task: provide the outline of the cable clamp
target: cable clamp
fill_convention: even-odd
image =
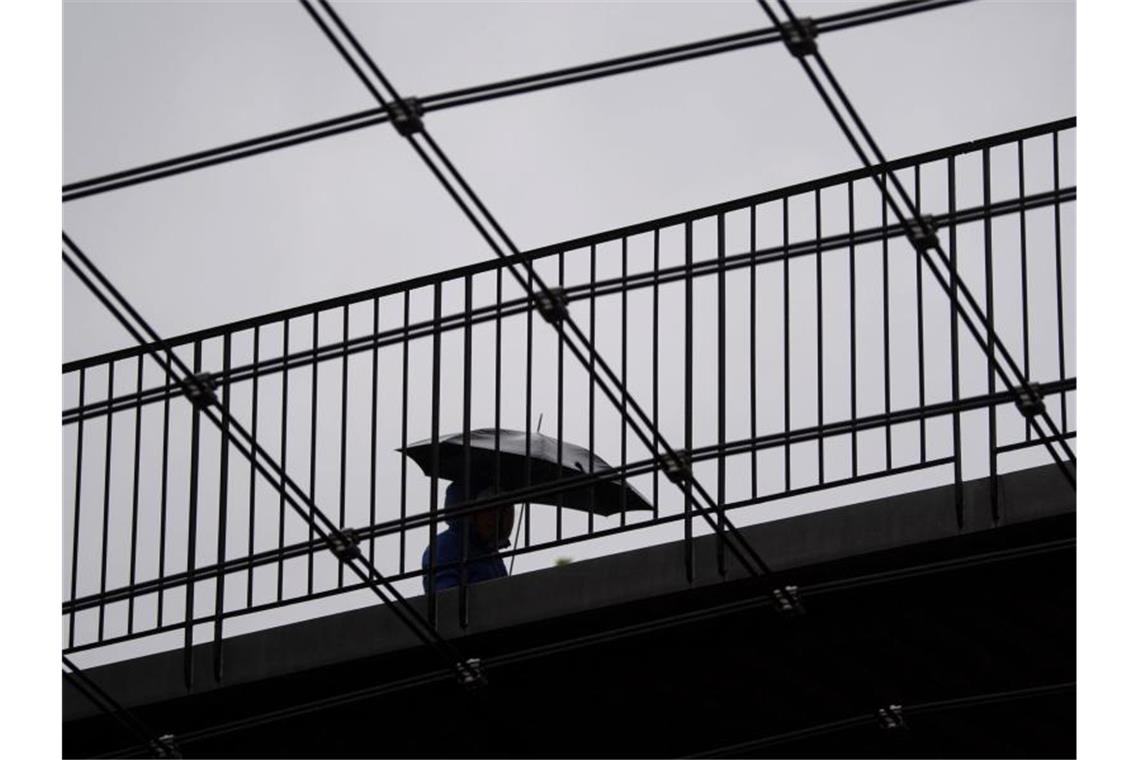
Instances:
[[[413,97],[390,101],[385,106],[391,122],[399,134],[406,137],[423,131],[422,117],[424,113],[423,105],[419,99]]]
[[[798,59],[817,52],[817,46],[815,40],[818,35],[818,30],[814,18],[804,17],[781,24],[781,31],[783,39],[790,53]]]
[[[179,759],[183,757],[175,742],[173,734],[165,734],[150,742],[150,746],[156,758],[174,758]]]
[[[565,291],[561,288],[551,288],[546,292],[541,292],[535,297],[538,310],[544,319],[551,324],[557,325],[568,317],[567,305],[568,301]]]
[[[357,530],[349,528],[342,531],[330,533],[330,550],[338,559],[347,562],[362,556],[359,548],[360,538]]]
[[[906,226],[906,235],[913,245],[919,250],[927,250],[936,248],[939,243],[936,226],[932,216],[924,215],[918,219],[907,221]]]
[[[783,615],[790,616],[797,616],[805,614],[806,611],[802,603],[799,591],[797,585],[787,585],[779,588],[772,589],[771,595],[776,603],[778,612]]]
[[[661,466],[664,473],[668,479],[676,485],[683,486],[691,477],[691,471],[689,461],[689,453],[682,449],[676,450],[672,456],[666,454],[661,460]]]
[[[456,663],[456,668],[459,683],[465,688],[470,690],[474,690],[487,686],[487,680],[480,658],[470,658],[460,663]]]
[[[204,409],[216,401],[215,391],[218,386],[214,377],[210,372],[203,372],[188,377],[183,382],[183,391],[188,400],[199,409]]]
[[[907,726],[903,717],[901,705],[895,704],[891,704],[886,707],[877,709],[876,715],[880,728],[888,731],[906,729]]]
[[[1045,413],[1045,404],[1040,389],[1040,383],[1028,383],[1027,385],[1016,390],[1015,405],[1024,417],[1028,418]]]

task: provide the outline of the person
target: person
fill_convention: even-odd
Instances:
[[[507,576],[507,570],[498,550],[508,546],[514,522],[514,505],[487,508],[468,515],[457,515],[453,513],[461,503],[492,495],[495,489],[491,483],[476,476],[466,485],[461,481],[453,481],[446,490],[443,517],[447,528],[437,535],[434,578],[436,590],[459,586],[463,567],[465,532],[467,545],[466,582],[470,584]],[[423,580],[425,593],[428,589],[431,561],[430,543],[422,555]]]

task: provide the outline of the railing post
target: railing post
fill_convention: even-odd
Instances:
[[[429,571],[427,589],[427,616],[429,624],[434,628],[438,627],[436,575],[438,544],[437,532],[439,508],[439,469],[440,381],[441,342],[440,320],[441,316],[442,285],[438,280],[433,288],[432,372],[431,419],[432,467],[430,479]]]
[[[962,470],[961,417],[957,405],[960,400],[959,333],[959,302],[957,260],[956,178],[955,163],[954,157],[950,156],[947,161],[948,193],[948,221],[950,276],[950,316],[951,373],[952,397],[955,407],[952,417],[953,450],[954,468],[954,500],[957,525],[960,531],[964,526],[964,500]]]
[[[282,371],[281,426],[279,459],[282,470],[282,475],[278,483],[279,497],[278,532],[278,555],[276,585],[276,596],[278,603],[284,599],[284,546],[286,503],[284,474],[287,470],[288,436],[288,407],[289,373],[287,364]],[[283,357],[288,357],[290,348],[290,320],[286,318],[283,325]]]
[[[349,389],[348,354],[347,349],[341,356],[340,454],[339,461],[339,503],[338,526],[341,530],[346,528],[347,468],[347,429]],[[342,334],[344,345],[348,344],[350,327],[349,320],[349,305],[345,303],[342,307]],[[345,564],[340,561],[337,566],[337,588],[343,588]],[[316,497],[315,492],[312,497]]]
[[[401,449],[406,449],[408,445],[409,371],[409,343],[408,330],[410,322],[410,290],[405,290],[403,296],[403,337],[402,344],[401,425]],[[401,473],[400,490],[400,515],[401,523],[407,519],[407,489],[408,457],[401,457],[400,469]],[[399,536],[399,547],[400,569],[401,573],[406,571],[406,530],[401,529]]]
[[[378,453],[379,365],[379,347],[376,342],[380,324],[380,300],[378,296],[372,299],[372,335],[373,343],[371,355],[370,410],[369,497],[369,527],[376,523],[376,516],[378,477],[377,457]],[[370,534],[368,555],[369,563],[375,566],[375,536]]]
[[[560,474],[562,470],[563,460],[564,418],[564,380],[565,340],[564,319],[558,319],[556,326],[558,340],[556,394],[557,463]],[[561,541],[563,534],[563,512],[564,494],[560,492],[557,497],[555,531],[556,539]],[[565,287],[565,255],[561,250],[558,255],[558,286],[560,290]],[[623,378],[625,370],[625,328],[624,299],[625,295],[623,289],[623,333],[622,337],[623,353]],[[625,428],[623,424],[622,441],[622,459],[624,465],[625,457]],[[625,515],[623,510],[622,519],[623,526],[625,521]]]
[[[990,148],[983,148],[983,218],[985,277],[987,384],[988,393],[993,396],[995,392],[995,381],[996,361],[995,357],[994,294],[992,250],[991,188]],[[997,456],[997,439],[996,404],[992,402],[987,407],[988,427],[989,500],[992,522],[997,523],[999,519]]]
[[[253,331],[252,364],[254,371],[252,382],[250,407],[251,413],[251,437],[256,441],[258,436],[259,406],[259,375],[257,371],[260,358],[260,339],[261,329],[259,324]],[[255,553],[256,519],[256,466],[257,454],[254,450],[249,458],[248,515],[247,552],[251,558]],[[247,574],[246,607],[252,607],[254,595],[254,569],[251,565]]]
[[[309,458],[309,495],[315,504],[316,496],[316,480],[318,456],[317,437],[317,422],[319,402],[318,384],[319,376],[317,356],[319,345],[319,322],[320,310],[315,310],[312,316],[312,360],[310,398],[310,435]],[[312,505],[308,510],[308,536],[310,547],[307,557],[307,593],[311,596],[314,591],[314,565],[316,552],[315,535],[315,515]]]
[[[138,549],[138,526],[140,475],[141,438],[142,418],[142,405],[138,404],[135,408],[131,511],[129,584],[134,587],[136,580]],[[136,393],[141,394],[143,387],[143,365],[144,355],[140,354],[137,359],[136,378]],[[134,596],[128,600],[127,633],[132,633],[134,629]]]
[[[595,360],[595,354],[591,352],[588,363],[589,382],[588,403],[588,448],[590,456],[590,475],[594,472],[595,437],[596,391],[597,382]],[[590,345],[596,345],[596,333],[597,263],[596,246],[590,245],[589,333],[588,338]],[[592,510],[587,514],[587,528],[589,535],[594,532],[594,514]],[[595,505],[596,495],[596,486],[591,486],[591,507]]]
[[[692,265],[693,261],[692,242],[692,222],[688,220],[685,224],[685,328],[684,351],[684,447],[686,452],[692,451],[693,418],[693,305],[692,282],[693,278]],[[693,502],[691,478],[686,478],[684,485],[684,561],[687,581],[691,584],[694,580],[692,512]]]
[[[84,418],[80,416],[77,423],[77,434],[75,476],[75,488],[72,527],[72,547],[69,601],[74,601],[76,597],[78,575],[80,523],[81,523],[83,446],[84,438]],[[78,402],[81,408],[85,402],[86,380],[86,368],[79,368],[79,379]],[[75,632],[76,612],[71,612],[68,623],[68,646],[72,648],[75,644]],[[161,609],[161,595],[158,603]]]
[[[915,254],[916,321],[917,335],[918,386],[919,407],[926,407],[925,350],[925,317],[923,275],[923,260],[921,252],[916,249]],[[915,164],[914,173],[916,224],[922,225],[921,200],[921,179],[920,166]],[[925,414],[919,421],[920,462],[927,462],[927,427]],[[934,234],[932,229],[929,234]]]
[[[194,571],[196,562],[197,514],[198,502],[198,473],[200,449],[200,422],[201,410],[198,403],[191,402],[191,451],[187,532],[187,578],[184,609],[183,666],[184,685],[188,692],[192,690],[194,682],[193,653],[193,641],[195,593]],[[201,340],[196,340],[193,345],[193,371],[196,377],[201,371]]]
[[[220,440],[219,504],[217,534],[217,564],[225,563],[228,511],[228,477],[230,384],[228,380],[231,363],[231,334],[226,332],[223,341],[222,434]],[[213,654],[213,668],[215,681],[220,683],[222,679],[223,665],[223,633],[225,590],[226,574],[219,572],[215,581],[216,585]]]
[[[659,409],[659,352],[660,300],[659,296],[660,284],[660,229],[653,229],[653,265],[652,310],[652,415],[654,429],[660,430]],[[653,468],[653,518],[657,519],[659,515],[659,468]],[[654,439],[652,454],[656,458],[660,452],[660,442]],[[593,320],[591,316],[591,335],[593,328]],[[594,467],[591,459],[591,472]],[[591,337],[591,345],[595,344]]]
[[[1059,134],[1055,130],[1052,134],[1053,188],[1055,200],[1053,205],[1054,227],[1056,303],[1058,332],[1058,363],[1059,379],[1066,380],[1065,343],[1064,335],[1065,331],[1063,300],[1063,278],[1059,172]],[[1062,392],[1060,401],[1061,409],[1061,421],[1060,432],[1063,434],[1069,432],[1067,394]],[[1028,364],[1025,371],[1026,378],[1030,377]]]
[[[463,410],[464,484],[464,502],[468,501],[478,494],[471,493],[471,463],[470,436],[471,432],[472,334],[471,316],[472,302],[472,275],[467,275],[464,279],[463,375]],[[460,626],[466,630],[469,623],[469,579],[470,525],[475,517],[471,516],[463,520],[463,541],[459,581],[459,602],[458,613]],[[499,534],[498,523],[496,519],[496,542]]]
[[[104,484],[101,538],[100,571],[100,599],[97,628],[98,641],[103,641],[105,625],[105,606],[104,597],[106,590],[106,581],[108,554],[109,513],[111,506],[111,478],[113,445],[113,437],[112,433],[114,416],[114,412],[108,412],[106,420],[106,429],[104,459]],[[108,401],[114,396],[114,377],[115,361],[110,361],[108,365],[107,397]]]
[[[854,214],[854,182],[850,180],[847,184],[847,199],[849,246],[848,264],[849,280],[849,342],[850,394],[850,417],[853,421],[858,418],[857,393],[857,273],[855,257],[856,252]],[[851,437],[851,477],[858,477],[858,431],[852,428]]]
[[[718,342],[718,368],[717,413],[718,417],[717,498],[717,513],[718,530],[716,544],[716,554],[718,573],[723,579],[726,575],[725,556],[725,545],[723,535],[725,518],[724,509],[726,498],[725,478],[726,472],[726,454],[724,449],[726,433],[726,406],[725,402],[726,384],[726,303],[726,274],[724,266],[725,252],[724,214],[720,212],[717,216],[718,300],[718,326],[717,330]]]

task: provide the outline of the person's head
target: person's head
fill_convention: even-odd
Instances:
[[[466,515],[447,514],[463,503],[493,496],[497,491],[490,481],[477,477],[472,477],[468,482],[452,481],[447,490],[445,500],[444,519],[450,527],[460,528],[464,518],[471,517],[472,539],[484,544],[496,546],[509,541],[514,522],[514,505],[507,504],[496,507],[491,507]]]

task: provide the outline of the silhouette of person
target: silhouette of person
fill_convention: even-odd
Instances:
[[[491,495],[495,490],[491,483],[476,476],[466,485],[460,481],[451,482],[446,491],[443,517],[447,528],[437,535],[435,583],[436,590],[459,586],[463,570],[464,542],[467,546],[466,583],[475,583],[507,576],[506,566],[497,550],[508,546],[515,516],[513,504],[487,508],[468,515],[457,515],[453,512],[463,502]],[[430,544],[422,555],[423,580],[425,592],[428,588],[430,568]]]

